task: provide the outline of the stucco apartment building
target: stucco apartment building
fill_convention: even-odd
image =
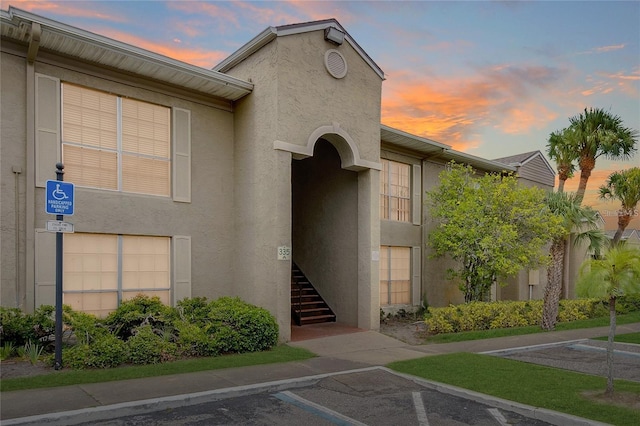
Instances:
[[[64,162],[64,180],[75,184],[75,213],[63,219],[74,224],[74,233],[64,233],[64,304],[102,316],[139,292],[158,296],[169,305],[187,297],[236,296],[272,311],[278,321],[283,342],[290,339],[292,271],[294,263],[314,285],[341,323],[368,329],[379,328],[380,310],[419,307],[424,300],[435,307],[463,301],[461,292],[446,278],[447,260],[429,259],[426,238],[433,224],[422,199],[450,160],[470,164],[481,172],[516,172],[524,183],[553,189],[554,171],[538,151],[492,161],[472,156],[439,143],[381,125],[381,89],[385,74],[337,21],[329,20],[267,28],[212,70],[203,69],[11,7],[1,13],[1,130],[0,163],[1,303],[30,311],[42,304],[55,303],[55,233],[46,231],[46,221],[56,219],[45,211],[45,182],[56,178],[56,162]],[[545,273],[524,270],[509,286],[494,290],[497,299],[542,298]]]

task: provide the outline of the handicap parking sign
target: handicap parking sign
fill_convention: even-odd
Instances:
[[[47,180],[46,185],[46,213],[60,215],[74,215],[74,193],[75,191],[74,184],[68,182],[53,180]]]

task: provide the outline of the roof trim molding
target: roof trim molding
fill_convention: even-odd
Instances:
[[[12,24],[18,28],[25,25],[30,27],[35,24],[41,26],[41,35],[40,49],[44,48],[43,44],[44,34],[48,33],[79,43],[91,46],[95,49],[100,49],[107,53],[114,53],[128,58],[141,64],[165,68],[181,75],[194,79],[199,82],[208,82],[226,90],[226,97],[215,93],[215,89],[211,88],[203,92],[229,100],[236,100],[250,93],[253,89],[253,84],[228,75],[186,63],[87,31],[10,6],[8,12],[2,11],[1,17],[3,26]],[[106,61],[105,65],[118,69],[122,69],[116,60],[113,64]],[[158,76],[148,71],[148,75],[140,74],[158,80]],[[57,53],[67,54],[73,56],[71,53],[59,49]],[[3,36],[9,30],[4,29],[2,32]],[[182,87],[189,88],[183,83]],[[168,77],[166,82],[171,83]],[[124,69],[124,71],[133,71]]]
[[[308,32],[324,30],[333,26],[345,34],[345,39],[359,54],[364,60],[382,80],[385,80],[384,72],[347,32],[340,24],[337,19],[331,19],[295,24],[273,27],[269,27],[255,37],[212,69],[223,73],[228,71],[243,61],[277,37],[307,33]]]

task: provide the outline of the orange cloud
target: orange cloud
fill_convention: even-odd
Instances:
[[[100,12],[100,3],[93,3],[88,8],[86,3],[65,1],[59,2],[54,2],[43,0],[11,0],[7,2],[8,6],[12,6],[29,12],[47,14],[54,14],[72,17],[92,18],[105,20],[113,22],[126,22],[127,18],[123,16],[117,15],[110,13]],[[8,7],[3,6],[3,10]]]
[[[175,59],[198,66],[205,68],[211,68],[229,55],[226,52],[214,51],[207,49],[189,49],[182,46],[173,46],[162,43],[158,43],[143,39],[128,33],[119,32],[108,29],[101,32],[104,36],[135,46]]]
[[[506,134],[523,134],[533,129],[543,128],[548,122],[556,118],[557,114],[544,107],[542,103],[531,100],[533,89],[546,88],[559,78],[558,70],[541,67],[517,67],[504,65],[482,70],[471,77],[460,77],[440,78],[432,76],[425,78],[423,71],[402,71],[392,72],[383,86],[382,115],[382,123],[459,148],[471,149],[480,145],[478,134],[483,127],[491,126]]]

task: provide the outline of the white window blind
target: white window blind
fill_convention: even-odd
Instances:
[[[74,309],[96,315],[101,317],[116,309],[121,301],[129,299],[139,294],[145,294],[151,297],[158,296],[162,302],[168,305],[170,301],[171,283],[170,250],[171,239],[166,237],[79,233],[65,234],[64,240],[63,291],[63,301]]]
[[[170,108],[136,100],[129,99],[87,88],[65,83],[62,92],[62,154],[65,165],[65,180],[69,181],[81,186],[163,196],[169,196],[171,191],[171,164],[170,157],[171,129]]]
[[[380,253],[380,305],[411,304],[411,284],[412,280],[411,259],[411,249],[407,247],[381,246]]]
[[[411,169],[410,165],[384,159],[381,159],[382,166],[381,179],[380,215],[382,219],[406,222],[411,222]]]

